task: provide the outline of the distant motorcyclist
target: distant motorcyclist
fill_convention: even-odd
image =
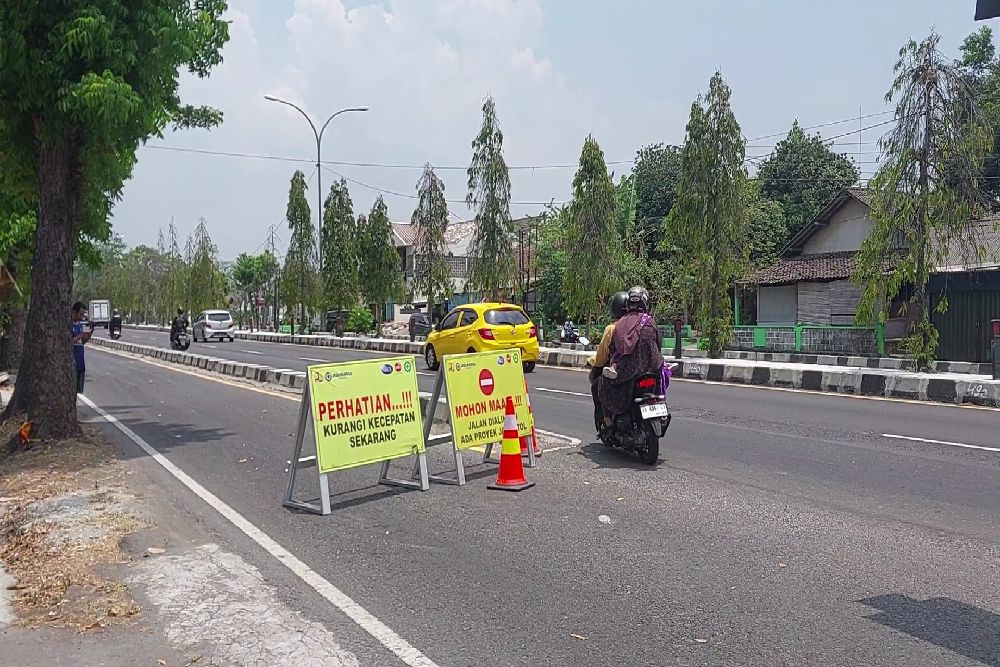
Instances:
[[[116,331],[120,333],[122,328],[122,317],[119,310],[115,309],[109,323],[109,332],[113,333]]]
[[[177,334],[187,331],[188,325],[188,320],[182,308],[178,308],[177,315],[174,319],[171,325],[170,336],[170,341],[175,342]]]
[[[649,295],[647,290],[639,285],[628,290],[625,315],[615,324],[611,342],[611,364],[617,372],[604,375],[598,379],[598,393],[603,409],[605,427],[611,424],[613,416],[627,411],[631,401],[631,384],[638,377],[648,374],[660,374],[664,362],[659,342],[660,338],[655,321],[649,313]]]

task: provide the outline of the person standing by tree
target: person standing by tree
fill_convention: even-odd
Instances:
[[[83,394],[85,380],[85,361],[84,346],[90,339],[93,331],[85,330],[84,318],[87,313],[84,304],[78,301],[72,306],[71,327],[71,337],[73,348],[74,367],[76,374],[76,394]]]

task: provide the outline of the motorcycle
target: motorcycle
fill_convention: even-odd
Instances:
[[[590,344],[590,340],[583,336],[580,336],[577,327],[570,322],[564,325],[559,331],[560,343],[567,344],[580,344],[586,346]]]
[[[119,326],[109,325],[109,337],[114,340],[119,340],[121,337],[122,329],[120,325]]]
[[[631,408],[628,412],[615,416],[611,427],[602,431],[599,437],[605,446],[619,448],[638,455],[641,462],[648,465],[656,464],[659,456],[659,441],[666,433],[671,421],[671,415],[666,402],[666,396],[672,371],[676,368],[677,364],[671,364],[664,367],[661,373],[657,375],[651,374],[640,376],[633,381]]]
[[[186,351],[190,346],[190,339],[186,331],[180,331],[171,338],[171,348],[180,351]]]

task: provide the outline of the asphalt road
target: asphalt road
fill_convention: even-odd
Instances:
[[[529,379],[538,426],[583,439],[582,447],[550,452],[529,476],[538,486],[519,495],[487,491],[493,469],[479,468],[466,488],[435,486],[427,494],[374,487],[375,470],[365,469],[334,476],[335,512],[329,517],[302,516],[280,507],[297,406],[292,400],[94,350],[89,351],[87,396],[128,425],[174,463],[441,665],[981,665],[1000,666],[999,452],[882,437],[889,434],[1000,448],[1000,412],[679,381],[670,389],[675,421],[661,448],[662,463],[651,469],[593,443],[585,374],[541,367]],[[372,357],[363,352],[239,341],[213,345],[212,356],[299,369],[314,361]],[[263,570],[288,585],[289,599],[372,664],[394,664],[340,613],[275,569]],[[167,334],[125,331],[125,340],[163,345]],[[434,451],[431,464],[440,468],[446,452]],[[421,376],[421,389],[428,389],[432,376]]]

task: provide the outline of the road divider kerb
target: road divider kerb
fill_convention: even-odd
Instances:
[[[857,397],[870,397],[996,408],[1000,407],[1000,381],[971,376],[961,377],[977,365],[938,361],[938,369],[949,368],[948,375],[921,374],[898,370],[906,360],[838,357],[836,361],[863,363],[878,362],[875,368],[822,366],[817,363],[819,355],[769,355],[767,360],[749,358],[752,353],[727,353],[727,359],[687,358],[675,361],[680,365],[673,375],[679,379],[842,394]],[[251,341],[385,352],[423,356],[423,344],[400,340],[355,337],[307,336],[261,332],[237,332],[235,337]],[[578,369],[585,368],[589,352],[541,347],[537,364],[545,366]],[[205,370],[212,370],[223,360],[209,359]],[[91,340],[130,345],[120,341],[95,338]],[[803,359],[783,365],[785,356]],[[294,379],[290,379],[284,386],[294,386]],[[147,330],[161,331],[156,327],[141,327]]]
[[[173,365],[190,367],[227,377],[242,380],[248,380],[279,388],[285,392],[301,393],[305,389],[307,375],[303,372],[287,369],[276,368],[255,364],[248,364],[183,352],[96,337],[93,337],[91,344],[114,351],[157,360]],[[419,392],[421,408],[424,413],[429,409],[431,398],[430,392]],[[441,411],[442,417],[436,421],[445,421],[448,413],[446,409]],[[440,398],[439,403],[446,405],[445,398]]]

